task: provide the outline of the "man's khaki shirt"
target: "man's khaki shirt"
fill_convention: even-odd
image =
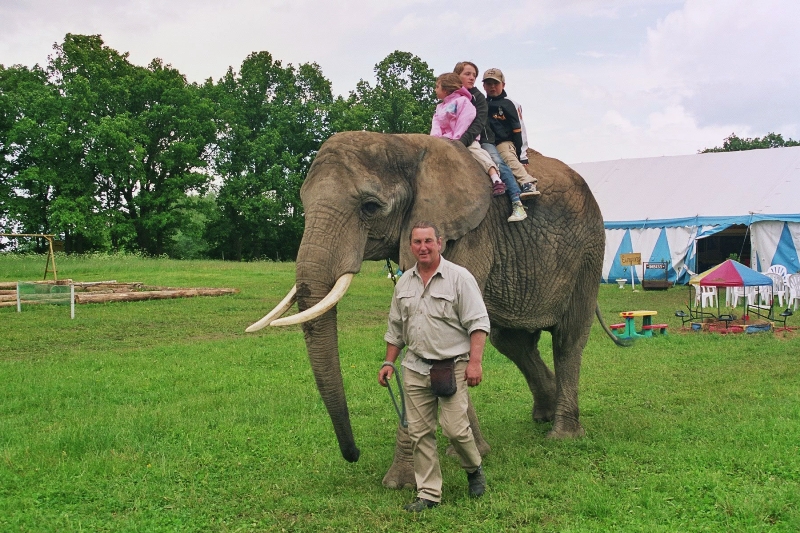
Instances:
[[[442,258],[439,266],[425,288],[416,266],[404,273],[396,285],[390,310],[385,341],[400,348],[409,347],[402,365],[422,374],[429,374],[430,365],[419,359],[438,360],[457,357],[461,360],[468,360],[470,348],[470,334],[477,330],[490,331],[488,314],[476,281],[468,270]]]

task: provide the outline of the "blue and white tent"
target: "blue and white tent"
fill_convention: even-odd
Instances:
[[[750,267],[762,272],[775,264],[782,264],[791,273],[800,271],[800,147],[784,148],[607,161],[571,165],[587,182],[599,204],[605,220],[606,240],[603,281],[612,282],[617,278],[630,278],[630,272],[620,264],[620,253],[640,252],[644,262],[669,262],[668,280],[686,283],[697,270],[698,241],[737,225],[745,226],[750,240]],[[634,272],[637,282],[641,279],[642,267],[637,267]]]

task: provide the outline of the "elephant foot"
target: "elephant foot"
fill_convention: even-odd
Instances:
[[[414,473],[411,442],[408,433],[407,429],[398,424],[396,435],[396,446],[392,465],[385,475],[382,482],[383,486],[390,489],[403,489],[407,488],[414,489],[416,486],[416,481]]]
[[[536,423],[543,423],[550,422],[554,421],[555,417],[555,410],[552,408],[544,407],[534,404],[532,415],[533,421]]]
[[[575,422],[575,423],[567,425],[556,423],[552,429],[547,433],[546,437],[550,439],[566,439],[579,438],[585,436],[585,431],[579,423]]]
[[[382,482],[383,486],[390,489],[416,489],[416,484],[412,461],[397,460],[397,458],[385,475]]]

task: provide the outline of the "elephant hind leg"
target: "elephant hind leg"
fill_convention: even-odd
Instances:
[[[585,326],[583,334],[575,333],[579,326],[574,325],[570,326],[559,325],[553,332],[553,344],[554,364],[557,386],[557,405],[553,427],[548,434],[548,438],[569,438],[582,437],[585,433],[579,421],[578,390],[583,349],[588,339],[589,328]]]
[[[557,389],[554,373],[541,359],[538,344],[541,334],[540,329],[532,333],[527,331],[500,327],[492,325],[490,339],[492,343],[498,351],[510,359],[521,371],[533,396],[533,402],[532,417],[535,422],[549,422],[554,420],[556,412]]]

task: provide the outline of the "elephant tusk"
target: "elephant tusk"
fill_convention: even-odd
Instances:
[[[346,292],[353,278],[352,272],[341,276],[328,294],[314,306],[300,313],[287,317],[276,320],[269,325],[275,326],[285,326],[303,323],[316,318],[320,316],[336,305]]]
[[[270,324],[275,319],[284,314],[294,303],[296,299],[296,285],[294,285],[284,299],[269,313],[260,320],[247,328],[246,332],[251,333],[259,330]]]

